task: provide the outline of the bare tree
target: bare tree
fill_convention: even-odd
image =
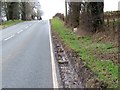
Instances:
[[[31,16],[32,18],[33,8],[33,3],[31,2],[22,2],[21,5],[22,18],[22,20],[31,20],[32,19]]]
[[[104,1],[102,2],[88,2],[87,5],[87,12],[91,17],[91,21],[90,19],[89,25],[90,23],[93,28],[92,31],[95,32],[98,30],[99,30],[103,27],[104,21],[104,10],[103,12],[104,6]]]
[[[68,16],[67,18],[68,14],[67,3],[65,0],[65,18],[66,16],[65,21],[67,24]]]
[[[2,2],[0,0],[0,24],[2,24],[2,13],[1,15],[2,9]]]
[[[86,2],[88,1],[80,2],[68,2],[68,6],[69,6],[68,10],[65,11],[69,11],[68,12],[67,16],[68,18],[67,22],[68,21],[70,26],[75,27],[79,26],[79,24],[83,24],[81,25],[85,27],[86,28],[87,26],[90,32],[90,29],[93,33],[94,32],[98,31],[102,28],[103,31],[104,17],[104,10],[103,12],[104,6],[104,0],[100,0],[103,2]],[[67,5],[65,2],[65,9],[67,9]]]
[[[68,2],[69,8],[69,9],[68,13],[69,11],[68,15],[69,19],[70,22],[72,27],[77,27],[79,24],[80,11],[81,7],[81,3],[79,2]]]
[[[41,19],[42,14],[43,14],[42,10],[38,9],[37,12],[37,19]]]
[[[41,10],[39,9],[38,8],[36,13],[34,9],[36,6],[35,2],[36,3],[38,2],[34,0],[34,2],[4,2],[3,6],[4,8],[4,10],[8,21],[9,20],[19,19],[26,20],[30,20],[34,19],[34,16],[37,16],[35,17],[39,16],[39,18],[42,14]],[[39,5],[40,7],[40,4]]]
[[[20,15],[18,14],[20,14],[19,10],[20,12],[19,2],[5,2],[4,5],[4,9],[6,13],[7,20],[9,20],[20,19]]]
[[[0,0],[0,16],[1,18],[2,6],[2,2]]]
[[[40,18],[41,18],[41,17],[43,13],[41,9],[40,8],[40,3],[38,2],[22,2],[21,5],[22,19],[23,20],[30,20],[36,18],[34,17]],[[36,12],[35,13],[35,11],[36,11]]]
[[[37,10],[36,15],[37,19],[43,19],[41,17],[43,14],[43,10],[42,12],[40,2],[36,2],[35,5],[35,9]]]

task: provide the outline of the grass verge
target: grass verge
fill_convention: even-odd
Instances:
[[[112,60],[102,60],[98,58],[96,58],[92,52],[95,50],[100,51],[104,53],[111,52],[115,50],[116,50],[117,53],[117,50],[113,48],[112,49],[112,44],[107,42],[105,43],[100,43],[102,42],[96,43],[98,42],[92,42],[92,38],[89,36],[87,36],[79,38],[70,30],[64,26],[63,22],[58,18],[55,18],[51,20],[52,27],[54,31],[58,33],[60,37],[64,42],[66,44],[72,49],[79,53],[79,55],[81,58],[92,71],[97,75],[100,80],[108,84],[108,88],[117,88],[118,86],[118,65],[113,63]]]
[[[10,26],[14,25],[18,23],[23,22],[22,20],[9,20],[11,21],[7,21],[1,24],[3,25],[0,25],[0,29],[6,28]]]

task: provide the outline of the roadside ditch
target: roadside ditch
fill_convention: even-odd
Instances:
[[[78,53],[71,49],[60,39],[58,34],[54,31],[52,29],[52,37],[54,46],[55,56],[58,66],[60,77],[60,81],[63,88],[82,88],[80,89],[85,88],[99,88],[105,90],[103,89],[107,88],[107,85],[98,79],[96,75],[92,72],[92,70],[85,65],[87,64],[83,62],[80,58],[78,54]]]

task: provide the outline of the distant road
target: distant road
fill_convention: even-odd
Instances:
[[[0,35],[2,32],[2,37],[0,38],[0,42],[2,42],[2,45],[0,45],[0,49],[2,50],[2,54],[1,52],[0,55],[2,55],[2,88],[53,88],[53,84],[52,67],[51,59],[50,44],[50,35],[49,22],[44,20],[41,21],[31,21],[20,23],[11,27],[5,29],[1,31],[0,30]]]

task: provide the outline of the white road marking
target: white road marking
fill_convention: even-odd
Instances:
[[[26,29],[30,26],[26,26],[25,29]]]
[[[11,35],[11,36],[3,40],[5,40],[6,41],[10,39],[16,35]]]
[[[21,33],[23,30],[21,30],[17,32],[17,34]]]
[[[51,59],[52,66],[52,70],[53,84],[53,88],[58,88],[58,84],[56,72],[55,60],[54,59],[53,48],[51,34],[50,23],[48,19],[49,34],[50,44],[50,45]]]

